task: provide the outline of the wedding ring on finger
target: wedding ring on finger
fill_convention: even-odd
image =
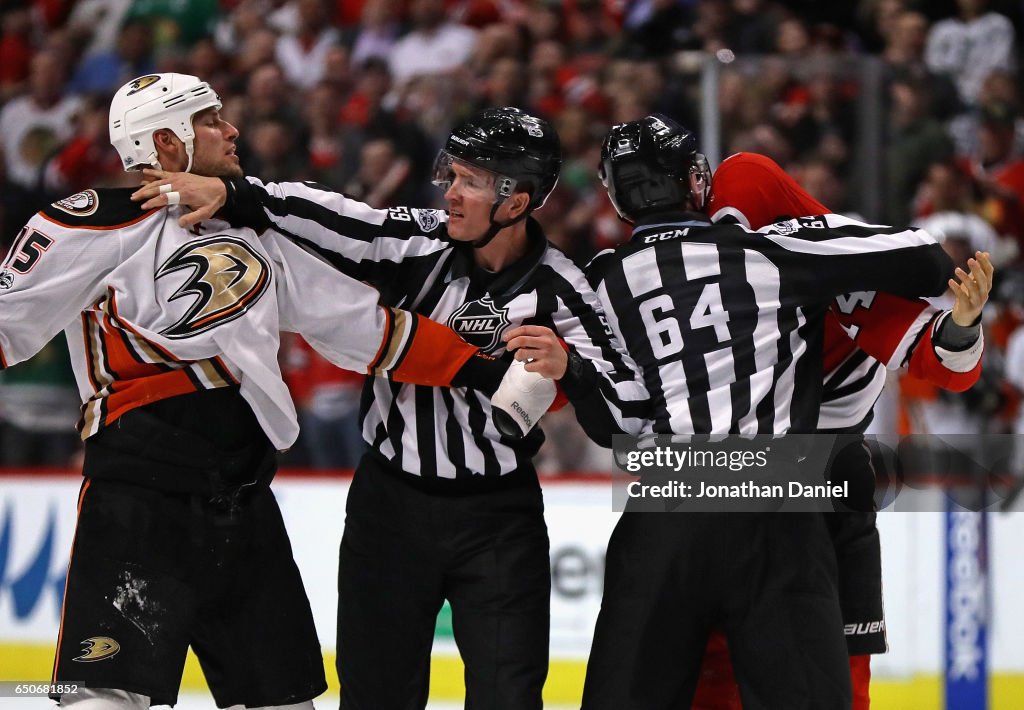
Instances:
[[[180,204],[180,193],[176,191],[170,191],[166,193],[167,201],[167,205],[171,206]]]
[[[170,193],[172,190],[172,183],[168,183],[160,186],[159,189],[159,193],[162,194]]]

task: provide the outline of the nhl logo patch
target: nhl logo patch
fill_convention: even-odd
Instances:
[[[52,206],[65,212],[77,216],[86,216],[94,214],[98,207],[98,194],[92,189],[77,193],[52,204]]]
[[[430,232],[436,229],[440,224],[440,218],[437,210],[433,209],[414,209],[412,212],[415,220],[423,232]]]
[[[459,335],[470,344],[478,347],[486,353],[494,349],[500,342],[502,332],[510,325],[506,308],[496,308],[490,297],[485,297],[479,300],[466,303],[452,313],[448,320],[448,325]]]
[[[13,287],[14,281],[14,274],[7,270],[0,272],[0,290],[7,290]]]
[[[799,231],[799,226],[795,220],[789,220],[775,223],[771,227],[772,231],[779,233],[781,235],[790,235]]]

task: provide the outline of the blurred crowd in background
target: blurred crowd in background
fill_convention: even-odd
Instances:
[[[1024,382],[1024,119],[1019,71],[1024,2],[992,0],[853,0],[841,3],[789,0],[2,0],[0,18],[0,257],[9,249],[24,222],[42,205],[88,187],[136,185],[108,143],[107,108],[114,90],[134,77],[165,70],[194,74],[210,82],[223,99],[222,116],[240,129],[239,152],[245,172],[269,180],[314,180],[375,206],[443,206],[440,192],[427,181],[432,159],[453,125],[481,107],[513,105],[553,120],[562,140],[564,162],[559,185],[538,216],[552,241],[579,263],[629,237],[595,175],[601,139],[611,125],[659,111],[700,130],[709,95],[720,132],[717,155],[756,150],[777,160],[830,209],[889,224],[922,223],[961,264],[978,248],[992,252],[998,267],[996,289],[986,317],[987,348],[982,382],[962,396],[894,376],[880,421],[892,432],[1024,432],[1019,398]],[[0,373],[0,466],[68,465],[80,449],[74,429],[79,400],[61,336],[34,359]],[[280,357],[300,410],[304,434],[285,462],[319,468],[352,467],[361,448],[356,427],[361,376],[332,368],[299,339],[286,338]],[[588,445],[568,411],[547,417],[542,467],[554,471],[608,469],[611,457]],[[705,81],[707,62],[715,62],[713,93]]]

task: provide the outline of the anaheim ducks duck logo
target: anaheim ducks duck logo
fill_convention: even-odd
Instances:
[[[120,646],[117,641],[109,637],[92,637],[82,641],[83,650],[83,654],[73,659],[74,661],[87,662],[93,662],[111,658],[119,652]]]
[[[271,281],[271,271],[267,261],[241,239],[218,235],[190,242],[179,249],[156,272],[156,280],[182,270],[191,269],[192,273],[186,282],[176,290],[169,300],[194,296],[195,302],[178,322],[160,332],[166,337],[176,339],[189,338],[242,316],[255,304],[266,291]]]
[[[140,77],[132,81],[129,86],[130,90],[126,96],[130,96],[150,86],[160,80],[160,75],[148,75],[146,76]]]

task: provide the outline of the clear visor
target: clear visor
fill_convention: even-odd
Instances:
[[[433,168],[431,182],[445,192],[454,187],[462,191],[464,196],[491,200],[495,202],[502,201],[512,195],[517,184],[515,179],[486,169],[456,157],[442,149],[436,157]]]

